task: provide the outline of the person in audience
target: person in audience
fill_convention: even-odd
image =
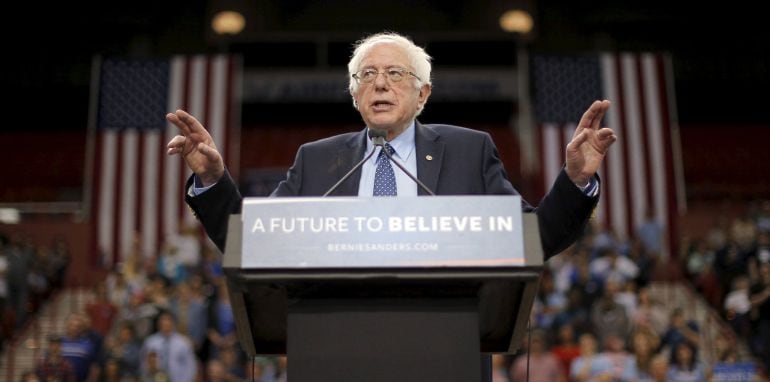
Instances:
[[[573,286],[569,291],[567,295],[567,306],[555,316],[553,325],[557,328],[566,325],[570,325],[576,333],[582,333],[591,330],[590,311],[590,305],[584,302],[585,294],[579,286]]]
[[[695,346],[700,345],[700,340],[699,327],[696,322],[686,319],[682,308],[675,308],[672,312],[670,318],[670,324],[669,328],[661,339],[661,346],[673,349],[681,342],[687,342]]]
[[[589,260],[587,254],[580,252],[576,260],[576,271],[572,279],[573,286],[582,292],[583,296],[583,301],[586,307],[590,307],[602,296],[603,280],[591,273]]]
[[[668,382],[669,360],[663,355],[659,354],[654,356],[650,362],[650,370],[649,377],[641,377],[638,382]]]
[[[611,381],[619,381],[628,382],[635,381],[638,377],[633,357],[625,350],[625,337],[617,334],[610,334],[605,337],[605,350],[599,356],[606,359],[610,366]]]
[[[632,334],[632,343],[634,367],[636,371],[637,377],[641,380],[652,380],[651,364],[656,354],[654,349],[657,349],[657,340],[651,337],[651,333],[638,330]]]
[[[737,361],[736,345],[736,340],[733,334],[722,331],[716,336],[714,343],[714,355],[713,360],[718,363],[726,363],[731,364]]]
[[[137,338],[145,338],[153,332],[153,325],[161,311],[158,307],[146,301],[142,293],[138,292],[130,295],[129,304],[119,313],[119,320],[130,324],[134,329]]]
[[[93,380],[98,379],[100,371],[100,363],[101,339],[91,331],[86,317],[78,313],[69,315],[66,326],[66,333],[61,342],[61,354],[72,366],[75,372],[77,381]]]
[[[656,220],[655,212],[652,208],[648,208],[646,213],[644,222],[639,227],[637,231],[637,236],[641,245],[643,252],[653,257],[659,257],[663,255],[663,228],[657,218]]]
[[[187,282],[180,282],[176,287],[176,292],[170,303],[170,310],[176,319],[178,331],[191,339],[197,352],[202,348],[206,335],[207,323],[208,319],[207,314],[207,305],[202,299],[194,294]]]
[[[101,374],[100,382],[123,382],[124,378],[120,363],[118,359],[110,357],[108,357],[104,363],[103,371]]]
[[[566,377],[569,373],[572,361],[580,355],[580,348],[575,339],[575,333],[572,326],[568,323],[567,323],[560,326],[558,330],[558,344],[552,347],[551,351],[558,359],[562,368],[563,375]]]
[[[93,326],[93,329],[102,336],[107,336],[118,313],[117,307],[108,299],[106,283],[100,281],[95,288],[95,299],[87,304],[85,310]]]
[[[172,380],[167,372],[161,368],[157,351],[149,351],[144,358],[143,367],[140,380],[142,382],[172,382]]]
[[[62,355],[62,336],[53,334],[48,337],[48,348],[45,355],[37,363],[35,370],[35,375],[42,381],[46,382],[50,381],[63,382],[75,382],[77,378],[75,371],[71,364]]]
[[[570,371],[570,380],[576,382],[611,381],[612,366],[607,358],[599,356],[597,352],[597,342],[595,337],[589,333],[584,333],[579,337],[580,356],[573,360]]]
[[[6,280],[8,288],[8,299],[7,303],[13,311],[14,323],[16,330],[20,329],[25,324],[28,311],[28,306],[30,295],[28,280],[34,258],[33,246],[29,240],[20,239],[16,239],[16,244],[12,241],[5,246],[5,250],[8,264]]]
[[[598,334],[599,340],[603,343],[608,336],[613,335],[623,338],[629,333],[629,321],[625,307],[616,301],[617,284],[613,281],[606,283],[604,293],[601,298],[594,303],[591,314],[591,319],[593,326],[594,332]]]
[[[610,247],[600,251],[598,257],[591,261],[590,266],[591,273],[595,275],[602,280],[606,280],[611,276],[619,277],[623,281],[633,280],[638,276],[639,270],[636,264],[626,256],[620,255],[617,249]]]
[[[742,337],[747,338],[749,329],[749,313],[751,309],[751,304],[749,298],[749,291],[750,287],[749,278],[745,276],[737,276],[733,282],[733,288],[727,295],[724,303],[725,317],[735,332]]]
[[[527,363],[529,363],[529,380],[535,382],[553,382],[566,381],[562,372],[558,359],[552,354],[547,351],[547,346],[545,333],[541,330],[533,330],[531,334],[531,342],[527,352],[516,357],[512,365],[510,374],[513,381],[525,381],[527,377]]]
[[[236,377],[227,374],[224,366],[220,360],[212,359],[207,362],[206,367],[206,376],[208,382],[231,382],[242,381]]]
[[[241,380],[245,378],[245,371],[239,347],[235,346],[224,348],[220,350],[219,358],[225,368],[227,374],[235,377]]]
[[[117,333],[108,346],[108,352],[109,356],[118,360],[121,369],[126,376],[139,377],[140,361],[140,342],[137,340],[134,328],[130,322],[121,322],[118,327]]]
[[[668,325],[668,319],[667,314],[663,306],[657,301],[650,296],[650,291],[648,287],[641,287],[637,293],[637,299],[638,303],[634,314],[632,318],[632,326],[636,329],[642,327],[650,329],[660,337],[664,334]]]
[[[209,321],[208,338],[212,345],[210,352],[210,357],[216,357],[221,350],[227,348],[234,346],[237,342],[237,335],[235,327],[235,319],[230,302],[225,279],[223,277],[218,280],[216,300],[212,303],[209,313]]]
[[[542,276],[537,298],[541,307],[537,316],[537,327],[550,327],[554,321],[555,316],[560,312],[563,311],[567,304],[566,296],[555,288],[553,277],[549,272],[545,272]]]
[[[770,263],[765,263],[760,266],[759,270],[760,280],[750,288],[750,302],[752,310],[751,314],[752,328],[751,339],[752,337],[751,346],[754,354],[762,360],[765,370],[770,371]]]
[[[724,296],[731,287],[735,278],[747,274],[747,269],[748,253],[743,251],[734,241],[726,247],[716,253],[714,267],[718,282],[720,296]],[[721,306],[721,303],[716,305]]]
[[[157,332],[151,335],[145,340],[141,350],[142,357],[145,361],[141,367],[143,371],[151,371],[152,369],[149,359],[149,354],[154,352],[157,356],[158,368],[167,374],[171,382],[191,382],[195,380],[197,372],[197,364],[192,345],[190,340],[183,335],[176,332],[174,318],[172,314],[168,312],[162,312],[158,318]]]
[[[3,317],[0,321],[0,352],[2,352],[4,340],[10,331],[5,328],[4,322],[11,311],[6,311],[6,304],[8,297],[8,285],[7,281],[8,263],[8,256],[6,252],[6,248],[8,241],[7,237],[1,234],[0,235],[0,317]]]
[[[494,354],[491,358],[492,358],[492,382],[511,382],[509,377],[507,368],[505,363],[506,361],[506,357],[502,355],[498,354]]]
[[[707,377],[706,372],[702,364],[698,363],[695,354],[695,346],[691,343],[687,341],[680,342],[672,349],[671,360],[668,372],[668,382],[705,382]]]

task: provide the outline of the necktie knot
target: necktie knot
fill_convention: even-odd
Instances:
[[[388,150],[387,151],[391,156],[395,154],[395,149],[388,143],[386,143],[380,153],[378,157],[379,158],[385,156],[384,151]]]

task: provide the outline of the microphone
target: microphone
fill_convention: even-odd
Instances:
[[[383,152],[391,163],[393,163],[428,194],[432,196],[436,196],[434,192],[430,190],[427,186],[411,173],[401,164],[393,158],[389,151],[385,149],[384,132],[383,133],[383,137],[379,137],[379,142],[377,138],[373,138],[373,142],[374,144],[382,147],[381,151]]]
[[[371,158],[376,150],[371,150],[373,151],[360,161],[350,170],[321,197],[326,197],[336,190],[342,183],[346,180],[368,160]],[[372,139],[374,145],[379,146],[384,146],[386,133],[385,131],[372,129],[370,128],[368,131],[368,135],[370,139]]]

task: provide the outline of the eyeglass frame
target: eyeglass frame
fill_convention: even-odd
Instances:
[[[351,77],[354,78],[359,85],[372,83],[376,81],[377,77],[381,74],[385,75],[385,78],[392,83],[396,83],[401,82],[403,78],[395,81],[390,78],[389,71],[394,70],[401,72],[400,75],[404,76],[407,74],[415,77],[418,81],[422,82],[422,79],[414,73],[405,68],[398,66],[393,66],[395,67],[390,67],[382,71],[377,70],[373,68],[366,68],[362,69],[355,73],[351,74]],[[367,82],[363,80],[361,75],[364,71],[368,71],[370,70],[376,73],[372,80]]]

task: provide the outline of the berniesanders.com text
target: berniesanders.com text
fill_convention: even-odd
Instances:
[[[330,252],[407,252],[411,251],[420,252],[430,252],[439,250],[439,243],[415,242],[417,243],[331,243],[327,244],[327,250]]]

